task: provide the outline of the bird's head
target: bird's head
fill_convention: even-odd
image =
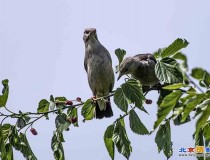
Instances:
[[[119,71],[119,75],[117,80],[118,80],[124,75],[132,73],[132,69],[135,64],[132,62],[134,62],[133,57],[128,57],[124,59],[120,64]]]
[[[86,28],[84,31],[83,39],[85,43],[92,43],[90,42],[98,41],[97,34],[96,33],[96,29],[94,28]]]

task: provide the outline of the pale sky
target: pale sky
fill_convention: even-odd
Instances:
[[[87,1],[55,0],[0,0],[0,80],[6,79],[10,79],[10,93],[7,107],[16,112],[36,111],[37,107],[39,101],[44,98],[48,99],[51,94],[55,96],[64,96],[70,99],[74,99],[79,96],[84,100],[92,96],[87,80],[86,73],[83,66],[84,54],[84,44],[82,38],[84,29],[88,27],[96,27],[99,40],[109,51],[113,60],[113,68],[118,62],[113,50],[121,47],[127,51],[127,56],[136,54],[153,52],[159,48],[167,46],[177,38],[185,38],[190,42],[189,46],[182,51],[188,56],[190,68],[200,66],[205,68],[210,71],[209,57],[210,51],[209,45],[210,39],[210,1],[206,0],[199,1],[195,0],[187,0],[183,1],[179,0],[146,0],[132,0],[128,1],[122,0],[117,0],[113,1],[109,0],[103,1],[91,0]],[[64,144],[65,156],[67,160],[79,160],[83,159],[92,160],[105,160],[110,159],[105,147],[103,140],[103,135],[106,128],[109,125],[122,113],[112,101],[114,117],[108,119],[98,120],[95,119],[83,124],[81,116],[79,120],[79,128],[71,127],[69,132],[65,132],[64,137],[66,141]],[[29,131],[27,134],[28,139],[35,154],[39,160],[53,160],[53,153],[50,146],[51,142],[51,138],[55,129],[54,119],[55,115],[50,115],[50,121],[43,119],[35,123],[34,127],[39,132],[38,136],[33,136]],[[133,150],[130,160],[154,160],[161,160],[166,159],[163,153],[158,154],[157,147],[154,141],[155,134],[148,136],[140,136],[131,132],[128,123],[128,118],[126,118],[126,128]],[[184,158],[178,156],[178,151],[180,147],[193,147],[194,143],[192,139],[192,135],[194,130],[194,122],[177,127],[172,125],[172,137],[174,153],[171,160],[182,159],[195,159],[191,157]],[[142,122],[151,130],[156,119],[157,105],[156,106],[157,92],[147,94],[147,98],[153,99],[153,104],[149,106],[145,106],[150,114],[149,116],[141,112],[137,111]],[[20,153],[15,151],[14,154],[15,160],[20,160],[24,159]],[[121,160],[126,159],[116,151],[115,160]],[[120,81],[115,83],[115,89],[124,81],[122,78]],[[15,122],[9,118],[6,122],[10,123]]]

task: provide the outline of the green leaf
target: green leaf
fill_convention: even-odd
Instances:
[[[193,68],[191,74],[192,77],[199,80],[203,79],[204,75],[204,70],[201,68]]]
[[[114,130],[114,125],[109,125],[111,126],[108,126],[105,132],[104,137],[104,142],[107,150],[112,160],[114,160],[114,154],[115,152],[114,143],[112,139]]]
[[[136,107],[146,112],[147,114],[147,112],[144,108],[142,104],[142,101],[146,100],[145,99],[142,92],[142,89],[141,89],[139,81],[138,81],[134,79],[129,79],[129,80],[125,82],[125,83],[121,85],[122,90],[124,94],[130,102],[135,104]]]
[[[161,55],[163,58],[166,57],[174,55],[174,54],[183,48],[187,47],[189,43],[188,44],[187,40],[179,38],[177,39],[170,45],[162,51]]]
[[[114,129],[113,139],[114,143],[116,146],[118,150],[118,152],[125,156],[128,160],[132,151],[131,143],[128,138],[127,135],[127,134],[125,129],[119,121],[116,124],[115,128]]]
[[[171,133],[170,122],[167,120],[165,124],[160,125],[159,130],[157,132],[155,139],[155,141],[158,147],[158,150],[159,152],[163,150],[164,153],[168,160],[172,155],[173,153],[172,146],[171,137]]]
[[[14,159],[13,156],[13,149],[11,143],[7,143],[5,146],[7,154],[6,157],[7,160],[13,160]]]
[[[66,114],[62,113],[63,114],[60,114],[56,117],[55,122],[56,127],[58,132],[61,133],[65,130],[70,126],[70,123],[66,121],[67,117]]]
[[[154,56],[157,60],[161,55],[162,49],[160,47],[158,50],[153,53]]]
[[[208,121],[203,128],[203,132],[205,139],[210,139],[210,121]]]
[[[181,122],[184,122],[190,113],[190,112],[194,110],[196,106],[202,102],[204,98],[204,94],[198,94],[194,96],[186,101],[184,105],[185,105],[183,113]]]
[[[181,114],[179,115],[173,119],[174,125],[181,125],[191,121],[191,119],[189,115],[186,117],[185,121],[181,121],[182,119],[182,115]]]
[[[154,129],[156,129],[163,120],[165,117],[166,119],[166,117],[175,106],[177,103],[182,94],[182,92],[178,90],[176,91],[175,91],[171,93],[164,98],[162,102],[158,108],[157,118],[158,118],[155,123],[154,125]]]
[[[204,71],[204,76],[203,81],[207,88],[209,88],[210,84],[210,74],[206,71]]]
[[[127,112],[128,106],[128,104],[122,89],[121,88],[117,88],[117,90],[115,92],[114,97],[114,101],[117,106],[124,112]]]
[[[175,84],[164,86],[163,89],[172,90],[178,89],[185,86],[184,84],[180,83],[175,83]]]
[[[6,158],[7,154],[4,141],[3,130],[2,124],[0,124],[0,149],[1,155],[0,155],[2,160],[8,160]]]
[[[163,58],[161,60],[162,64],[163,63],[174,66],[178,63],[177,62],[175,59],[167,57]]]
[[[91,99],[88,99],[84,104],[82,108],[81,113],[85,120],[92,120],[94,118],[95,110],[95,106],[93,104]]]
[[[49,111],[49,103],[46,99],[42,99],[39,103],[37,110],[38,113],[41,113]]]
[[[76,121],[72,124],[76,127],[80,126],[78,124],[78,117],[77,108],[73,107],[75,108],[71,108],[68,112],[68,118],[73,119],[75,119]]]
[[[2,126],[2,130],[4,142],[6,145],[6,141],[11,133],[12,132],[11,129],[12,126],[9,124],[5,124]]]
[[[121,63],[123,59],[126,54],[126,51],[122,49],[118,48],[120,49],[116,49],[115,52],[116,55],[118,59],[120,65],[120,63]]]
[[[158,106],[161,104],[163,99],[168,95],[174,91],[170,90],[167,90],[161,89],[160,92],[159,97],[157,103]]]
[[[160,81],[164,82],[165,83],[173,84],[176,83],[182,83],[183,81],[183,77],[181,72],[174,66],[164,62],[164,61],[160,60],[162,61],[157,62],[156,66],[155,67],[155,72]]]
[[[55,101],[63,101],[61,102],[68,100],[64,97],[55,97]]]
[[[2,95],[0,95],[0,107],[5,107],[5,106],[7,102],[9,92],[9,88],[8,83],[9,82],[8,79],[6,79],[2,81],[2,83],[4,87],[2,90]]]
[[[187,59],[186,55],[182,54],[184,53],[178,52],[174,55],[173,54],[173,58],[177,60],[181,61],[183,62],[179,63],[179,68],[184,72],[188,71],[188,68]]]
[[[9,136],[9,140],[12,145],[16,150],[20,151],[21,149],[21,141],[18,134],[17,130],[15,126],[12,126],[11,128],[11,132],[12,132]]]
[[[149,134],[149,132],[145,126],[141,121],[138,116],[134,110],[131,110],[129,114],[129,118],[130,126],[131,129],[134,133],[142,135]]]
[[[54,154],[54,156],[55,160],[65,160],[64,151],[62,143],[61,143],[62,141],[60,137],[57,132],[54,132],[51,142],[51,149],[53,150]]]
[[[204,101],[199,105],[196,107],[203,108],[203,110],[201,114],[196,123],[196,138],[198,135],[199,131],[202,126],[203,128],[203,126],[207,121],[210,115],[210,99],[208,99]]]
[[[37,160],[36,156],[34,155],[33,151],[32,151],[27,139],[26,135],[22,133],[20,133],[20,137],[19,135],[21,142],[21,150],[20,150],[25,158],[29,159],[30,160]]]

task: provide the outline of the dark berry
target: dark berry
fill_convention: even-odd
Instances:
[[[36,128],[31,128],[30,130],[33,135],[37,135],[38,134],[36,130],[34,129]]]
[[[67,105],[73,105],[73,102],[69,100],[68,100],[64,103]]]
[[[148,104],[152,104],[152,100],[150,99],[146,99],[145,103]]]
[[[68,118],[67,120],[71,123],[76,123],[77,122],[77,118]]]
[[[82,98],[78,97],[75,99],[79,102],[81,102],[81,99]]]
[[[76,123],[77,122],[77,118],[72,118],[72,123]]]

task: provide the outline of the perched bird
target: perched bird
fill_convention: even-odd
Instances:
[[[84,67],[87,73],[88,80],[90,88],[91,88],[93,95],[97,98],[109,95],[109,94],[112,90],[114,85],[114,74],[112,66],[112,60],[110,55],[108,51],[99,41],[96,33],[96,29],[92,28],[86,28],[84,32],[83,38],[85,45],[85,52]],[[109,97],[106,102],[102,99],[97,100],[96,105],[96,118],[100,119],[104,117],[109,117],[113,116],[112,107],[111,109],[110,101]]]
[[[146,53],[148,54],[140,54],[136,55],[133,57],[128,57],[123,60],[120,65],[120,69],[118,80],[122,77],[121,76],[128,74],[131,74],[132,77],[140,81],[143,86],[148,86],[150,87],[156,85],[158,82],[159,84],[159,79],[157,77],[155,73],[155,64],[157,63],[155,58],[152,54]]]

